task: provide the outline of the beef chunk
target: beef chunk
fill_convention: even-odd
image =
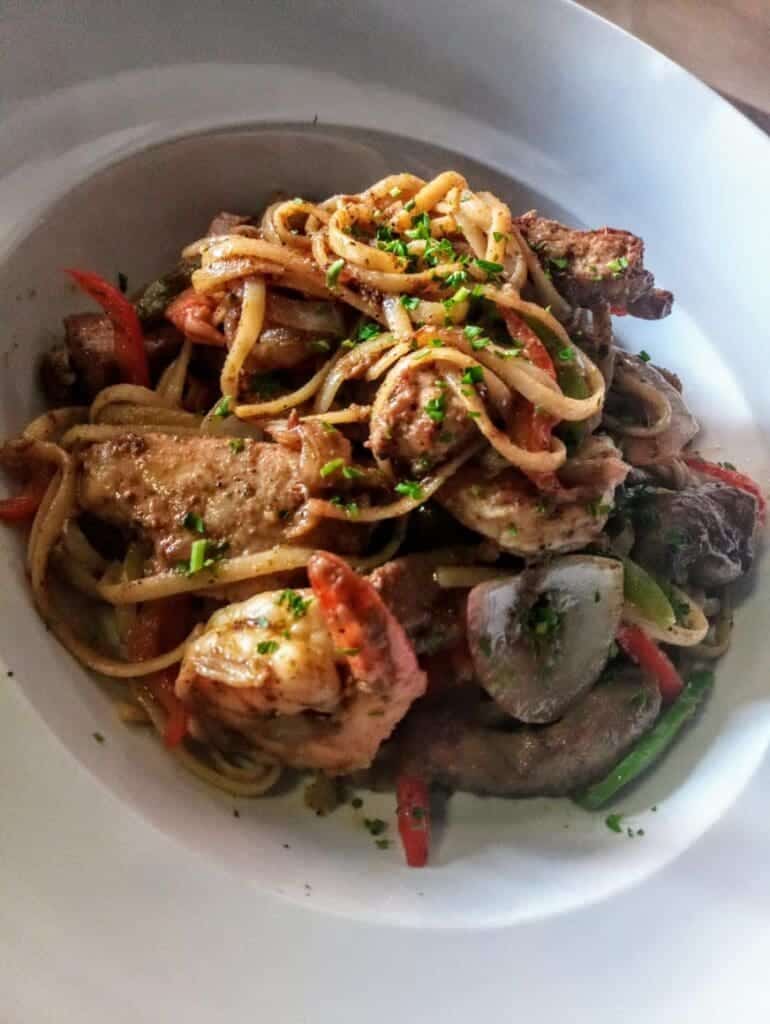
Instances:
[[[44,356],[41,365],[41,382],[47,399],[53,405],[91,401],[102,388],[121,382],[121,372],[114,355],[114,333],[111,321],[106,315],[94,313],[68,315],[64,320],[65,332],[65,344],[56,346]],[[152,377],[156,377],[178,352],[182,341],[182,335],[170,325],[164,325],[145,332],[145,345]]]
[[[706,588],[724,586],[748,571],[753,561],[753,548],[758,509],[756,499],[746,491],[716,483],[705,483],[700,486],[677,491],[657,491],[646,500],[643,516],[637,516],[637,538],[632,557],[650,570],[683,585],[688,583]]]
[[[451,788],[483,794],[514,796],[555,796],[568,794],[604,776],[654,723],[661,705],[656,683],[634,668],[612,669],[599,684],[573,704],[559,721],[543,726],[523,726],[508,720],[508,727],[490,728],[478,708],[470,707],[464,693],[439,707],[422,703],[415,706],[403,723],[392,750],[385,750],[385,758],[394,763],[385,769],[399,771],[443,783]]]
[[[532,211],[515,220],[519,229],[553,279],[555,286],[573,306],[591,308],[607,303],[616,309],[648,319],[662,318],[670,312],[673,299],[671,293],[654,288],[654,275],[643,266],[644,242],[629,232],[607,227],[589,231],[571,229],[558,222],[540,217]]]
[[[236,228],[251,222],[251,218],[249,216],[230,213],[223,211],[216,214],[207,228],[206,235],[211,236],[222,235],[230,233]]]

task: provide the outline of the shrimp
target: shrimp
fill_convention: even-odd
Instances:
[[[208,296],[199,294],[192,288],[188,288],[177,296],[165,310],[165,317],[187,337],[194,341],[225,347],[226,342],[225,337],[212,325],[212,318],[216,303]]]
[[[307,565],[311,589],[257,594],[246,602],[217,611],[204,631],[188,647],[176,685],[176,692],[205,733],[207,718],[244,734],[259,748],[296,767],[321,769],[330,774],[345,774],[370,766],[379,748],[426,687],[426,676],[420,669],[409,639],[369,581],[356,574],[342,559],[326,552],[317,552]]]
[[[464,467],[449,480],[437,495],[437,500],[464,525],[495,541],[506,551],[528,558],[543,556],[547,553],[576,551],[590,543],[602,532],[613,505],[615,487],[624,480],[629,468],[610,439],[603,435],[589,437],[558,473],[560,489],[553,494],[540,493],[519,471],[507,466],[487,468],[484,462]]]

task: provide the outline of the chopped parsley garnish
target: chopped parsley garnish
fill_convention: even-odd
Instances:
[[[639,358],[646,363],[651,360],[651,356],[645,350],[641,350],[639,354]]]
[[[337,285],[338,280],[345,263],[344,259],[340,258],[332,263],[328,268],[326,272],[326,284],[329,289],[334,289]]]
[[[411,199],[404,204],[404,209],[408,212],[414,209],[416,204],[414,199]]]
[[[471,291],[471,297],[476,298],[480,298],[484,296],[484,286],[480,284],[475,284]]]
[[[118,286],[121,293],[125,294],[127,290],[128,286],[128,280],[126,275],[122,272],[118,272],[117,279],[118,277]]]
[[[428,340],[428,345],[433,348],[444,347],[444,341],[440,338],[436,337]]]
[[[363,471],[357,467],[349,465],[345,465],[342,469],[342,474],[345,479],[351,480],[360,478],[364,475]]]
[[[236,454],[243,452],[245,445],[245,440],[242,438],[232,438],[229,442],[229,447],[230,451]]]
[[[462,285],[467,281],[467,272],[464,270],[456,270],[446,276],[443,281],[443,286],[451,288],[457,288]]]
[[[363,807],[363,800],[359,797],[354,797],[351,801],[351,807],[356,810]]]
[[[552,605],[547,595],[542,595],[530,608],[527,618],[527,627],[534,636],[541,640],[548,640],[552,639],[561,626],[562,616]]]
[[[322,428],[325,433],[329,434],[338,433],[337,428],[331,423],[325,420],[321,420],[320,423]]]
[[[487,347],[491,343],[491,339],[487,337],[482,337],[471,339],[471,347],[474,351],[478,351],[483,349]]]
[[[412,228],[405,231],[405,235],[412,240],[419,240],[417,239],[427,240],[431,237],[430,228],[430,219],[428,213],[424,212],[412,218]]]
[[[292,203],[296,205],[300,205],[303,203],[303,199],[299,197],[296,197],[292,199]]]
[[[382,328],[378,323],[371,321],[360,326],[357,332],[356,337],[358,341],[366,341],[382,333]]]
[[[442,393],[441,395],[430,399],[424,407],[424,411],[429,418],[435,423],[442,423],[445,417],[446,407],[446,395]]]
[[[401,194],[402,191],[400,187],[395,186],[389,190],[389,195],[394,198],[398,198]]]
[[[340,348],[343,350],[350,350],[356,347],[358,343],[356,340],[349,338],[343,340],[340,344]]]
[[[192,575],[198,572],[203,568],[208,544],[208,541],[204,539],[193,541],[189,562],[188,574]]]
[[[495,231],[494,230],[493,235],[494,241],[499,242],[504,240],[508,242],[509,236],[501,232]]]
[[[559,270],[563,270],[567,268],[569,262],[566,257],[549,257],[547,262]]]
[[[505,532],[514,536],[518,535],[519,531],[517,526],[511,525],[506,528]]]
[[[613,813],[606,816],[605,823],[608,829],[618,834],[622,832],[621,822],[623,818],[623,815],[618,813]]]
[[[192,532],[197,533],[202,535],[206,533],[206,528],[203,518],[190,510],[183,518],[182,523],[184,527]]]
[[[454,304],[458,304],[467,301],[471,294],[467,287],[460,287],[452,297],[450,301]]]
[[[251,381],[251,390],[256,394],[262,397],[271,397],[277,395],[281,389],[281,385],[273,373],[257,373],[252,376]]]
[[[330,351],[331,347],[330,342],[325,339],[315,339],[310,342],[309,346],[312,351],[320,353],[324,353]]]
[[[607,268],[612,274],[613,278],[619,277],[628,268],[629,264],[627,257],[621,256],[606,263]]]
[[[477,338],[483,334],[483,327],[476,325],[466,325],[463,329],[464,335],[470,340]]]
[[[415,500],[421,500],[423,497],[423,490],[420,484],[415,481],[402,481],[395,485],[395,491],[400,494]]]
[[[427,241],[422,257],[424,263],[428,266],[436,266],[440,262],[452,262],[456,261],[456,254],[450,241],[446,237],[438,240],[432,238]]]
[[[558,359],[562,362],[571,362],[575,360],[575,350],[571,347],[564,347],[558,351]]]
[[[472,263],[486,273],[488,277],[494,275],[502,273],[504,268],[502,264],[484,259],[476,258]]]
[[[327,478],[344,467],[345,463],[344,458],[338,458],[331,460],[323,465],[320,470],[320,474],[322,478]]]
[[[416,309],[420,301],[418,297],[409,295],[402,295],[399,300],[401,305],[408,310],[412,310]]]
[[[229,396],[223,396],[216,405],[213,411],[214,415],[219,418],[226,418],[231,414],[230,405],[231,400]]]
[[[730,471],[736,471],[736,466],[732,463],[728,461],[723,461],[718,463],[719,466]]]
[[[342,508],[345,512],[348,518],[354,519],[358,517],[359,513],[359,507],[357,503],[353,501],[346,503],[343,498],[338,495],[334,495],[330,500],[330,503],[336,507]]]
[[[391,842],[388,838],[380,838],[375,841],[376,847],[381,850],[386,850],[390,848]]]
[[[99,732],[95,732],[91,734],[93,738],[97,743],[103,744],[105,741],[104,735]]]
[[[479,411],[473,410],[468,410],[467,413],[468,418],[475,419],[480,418],[481,414]]]
[[[484,377],[483,367],[477,364],[467,367],[461,378],[461,383],[474,386],[483,381]]]
[[[344,657],[352,657],[358,655],[362,649],[359,647],[349,647],[347,648],[335,648],[335,654]]]
[[[379,836],[387,830],[388,825],[383,819],[377,818],[372,819],[366,818],[364,820],[364,825],[373,837]]]
[[[303,598],[297,591],[290,589],[285,589],[280,594],[276,600],[277,605],[286,605],[287,609],[295,618],[299,619],[305,615],[309,606],[312,602],[312,597],[308,598]]]
[[[260,641],[257,645],[257,653],[261,655],[269,655],[275,653],[279,648],[279,642],[272,640],[267,641]]]

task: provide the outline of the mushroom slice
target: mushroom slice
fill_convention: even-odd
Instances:
[[[510,715],[526,723],[549,723],[559,718],[570,704],[593,685],[604,667],[620,620],[623,604],[623,570],[621,562],[600,557],[579,555],[563,557],[545,566],[528,569],[514,577],[481,583],[469,593],[467,611],[469,644],[477,678],[489,695]]]

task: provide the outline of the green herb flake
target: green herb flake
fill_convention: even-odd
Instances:
[[[422,500],[423,496],[423,489],[419,483],[415,481],[402,481],[395,485],[395,491],[400,494],[408,497],[414,500]]]
[[[344,458],[337,458],[332,460],[331,460],[323,465],[320,470],[320,474],[322,478],[326,478],[337,472],[343,468],[345,464]]]
[[[345,465],[342,470],[342,474],[345,479],[352,480],[360,478],[364,475],[363,471],[357,467],[349,465]]]
[[[379,818],[370,819],[365,817],[364,822],[365,827],[373,837],[381,836],[388,828],[387,822]]]
[[[492,651],[492,645],[490,636],[487,634],[482,634],[479,639],[478,644],[480,650],[487,658],[491,657]]]
[[[474,265],[486,273],[488,278],[494,275],[501,274],[504,268],[502,264],[484,259],[477,258],[473,260]]]
[[[466,270],[456,270],[447,275],[443,280],[443,286],[449,288],[458,288],[466,283],[468,276]]]
[[[597,518],[608,515],[611,510],[611,506],[598,500],[596,500],[588,503],[586,507],[592,517]]]
[[[277,605],[285,605],[288,611],[297,619],[304,617],[313,599],[313,597],[303,598],[301,594],[292,589],[284,589],[279,595],[276,600]]]
[[[188,530],[202,535],[206,533],[206,528],[203,518],[190,510],[184,517],[181,524]]]
[[[404,204],[404,210],[409,212],[415,208],[416,204],[414,199],[411,199]]]
[[[353,809],[357,810],[362,808],[364,801],[359,797],[354,797],[351,801],[351,805]]]
[[[484,377],[483,367],[477,364],[474,364],[466,369],[461,378],[463,384],[475,386],[483,381]]]
[[[446,407],[446,398],[445,393],[430,399],[424,407],[424,411],[429,418],[435,423],[442,423],[445,417]]]
[[[390,848],[391,842],[388,838],[380,838],[375,841],[376,847],[381,850],[386,850]]]
[[[405,235],[412,240],[428,240],[431,236],[430,219],[428,213],[424,212],[412,218],[412,228],[405,231]]]
[[[471,348],[475,351],[480,351],[487,347],[491,344],[491,339],[487,337],[481,337],[473,338],[471,341]],[[508,355],[506,352],[503,357]]]
[[[118,286],[121,293],[125,294],[127,292],[128,284],[128,280],[126,275],[122,272],[118,272],[117,278],[118,282]]]
[[[517,526],[513,525],[509,525],[506,529],[505,532],[510,535],[514,536],[518,535],[519,531]]]
[[[350,350],[356,347],[358,341],[348,338],[343,340],[340,344],[340,348],[343,350]]]
[[[358,655],[362,649],[359,647],[348,647],[346,648],[335,648],[335,655],[343,657],[352,657]]]
[[[279,642],[272,640],[267,641],[260,641],[257,645],[257,653],[261,655],[269,655],[275,653],[279,648]]]
[[[474,410],[467,410],[467,417],[475,420],[481,418],[481,412]]]
[[[365,323],[359,327],[356,337],[358,341],[366,341],[382,333],[382,327],[374,321]]]
[[[191,552],[189,562],[188,574],[193,575],[201,570],[204,566],[208,541],[204,539],[200,539],[193,542],[191,548]]]
[[[623,818],[623,815],[618,813],[611,813],[605,819],[605,824],[607,828],[616,833],[620,834],[622,830],[621,822]]]
[[[508,241],[509,239],[509,235],[498,231],[493,231],[493,237],[495,242]]]
[[[564,363],[573,362],[575,359],[575,350],[570,345],[569,347],[565,347],[559,350],[558,355],[559,360]]]
[[[93,732],[92,735],[93,738],[97,743],[102,744],[105,742],[105,737],[99,732]]]
[[[723,461],[718,463],[720,467],[730,471],[736,471],[737,467],[732,463],[728,461]]]
[[[330,351],[331,345],[329,341],[325,339],[314,339],[309,344],[311,351],[318,353],[325,353]]]
[[[463,331],[465,337],[472,341],[473,340],[480,337],[483,333],[483,327],[476,325],[468,325],[463,328]]]
[[[416,309],[420,301],[418,297],[409,295],[401,295],[400,300],[399,299],[401,305],[408,310],[412,310]]]
[[[328,288],[332,290],[336,288],[339,277],[344,267],[345,263],[344,259],[340,258],[332,263],[328,268],[326,272],[326,284]]]
[[[397,186],[393,186],[389,191],[389,195],[394,198],[398,198],[402,192],[401,188]]]
[[[641,350],[639,354],[639,358],[646,363],[650,362],[651,356],[645,350]]]
[[[223,396],[219,401],[214,408],[213,413],[217,418],[228,418],[231,414],[230,406],[231,400],[229,396]]]
[[[626,256],[621,256],[606,263],[607,268],[611,273],[614,279],[621,276],[629,266],[629,262]]]
[[[547,262],[554,267],[559,270],[563,270],[567,268],[569,262],[568,258],[564,257],[549,257]]]
[[[243,452],[245,447],[245,440],[242,438],[233,438],[229,440],[228,447],[233,454],[239,454]]]

